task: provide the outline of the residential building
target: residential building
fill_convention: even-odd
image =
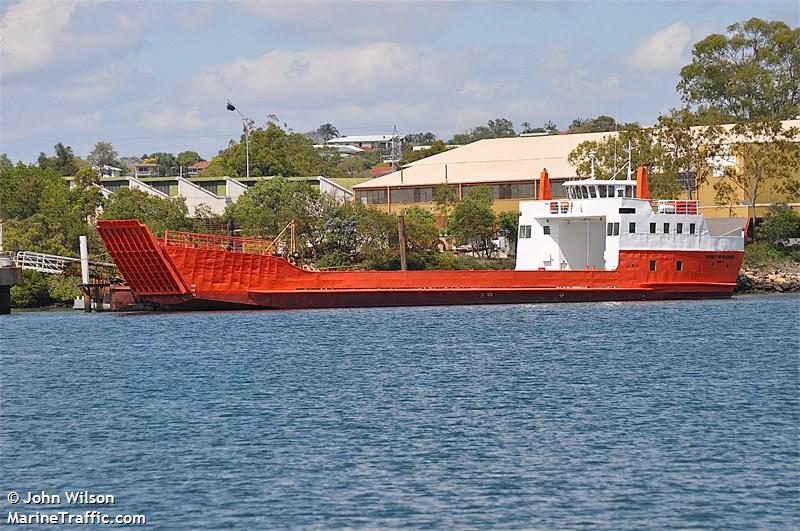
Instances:
[[[157,164],[149,163],[136,163],[134,166],[134,177],[138,178],[158,176],[159,174],[159,167]]]
[[[330,146],[352,146],[366,150],[380,150],[385,151],[389,149],[393,139],[398,138],[394,135],[362,135],[358,136],[347,136],[336,138],[332,138],[325,143]]]
[[[199,161],[187,167],[187,176],[192,177],[198,176],[199,173],[210,165],[210,161]]]

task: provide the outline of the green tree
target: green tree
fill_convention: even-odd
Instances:
[[[433,194],[433,200],[436,212],[440,219],[442,226],[446,228],[448,227],[449,218],[458,200],[456,187],[444,184],[441,184],[435,188]]]
[[[613,117],[602,115],[595,118],[589,118],[585,119],[577,118],[571,123],[568,129],[568,133],[582,133],[605,132],[613,131],[619,127],[616,121]]]
[[[528,122],[524,122],[520,125],[524,128],[523,129],[522,133],[541,133],[554,134],[558,133],[558,128],[553,122],[548,120],[540,127],[534,127]]]
[[[492,208],[492,200],[490,191],[488,187],[475,187],[454,208],[448,224],[450,234],[457,239],[460,243],[469,244],[473,250],[490,259],[495,251],[492,239],[495,233],[496,216]]]
[[[49,168],[52,169],[62,176],[70,176],[75,175],[79,166],[77,160],[74,155],[71,147],[66,146],[59,141],[54,147],[55,155],[51,157],[42,152],[38,157],[37,162],[40,168],[45,169]]]
[[[598,141],[586,141],[579,144],[568,156],[568,160],[577,170],[579,176],[591,176],[592,159],[594,159],[595,176],[600,179],[624,178],[627,172],[628,146],[631,146],[631,168],[632,174],[639,165],[650,165],[652,170],[649,178],[651,195],[655,198],[673,198],[682,190],[674,166],[662,167],[661,163],[665,160],[665,150],[654,136],[653,130],[640,128],[634,125],[622,131],[617,135],[609,135]]]
[[[489,120],[486,125],[481,125],[471,129],[464,133],[460,133],[453,136],[449,143],[452,144],[465,144],[479,140],[486,139],[509,137],[517,136],[512,121],[505,118],[496,118],[498,119]]]
[[[102,216],[103,219],[136,219],[145,224],[155,235],[163,235],[165,230],[191,230],[191,223],[188,217],[188,210],[183,199],[179,197],[175,198],[165,199],[151,195],[136,189],[122,188],[105,204]]]
[[[271,122],[265,129],[256,129],[252,131],[250,141],[250,176],[281,176],[285,177],[321,175],[329,177],[338,177],[342,174],[338,169],[339,158],[337,154],[325,155],[313,147],[313,142],[304,135],[296,133],[288,133]],[[242,176],[246,175],[246,143],[243,135],[240,141],[219,152],[204,173],[208,175],[221,175]]]
[[[105,141],[98,141],[93,149],[87,157],[87,160],[92,166],[99,167],[106,165],[117,167],[120,165],[118,158],[118,154],[111,142]]]
[[[701,112],[710,112],[739,121],[768,118],[787,119],[800,115],[800,28],[792,28],[782,21],[767,22],[757,17],[728,26],[726,34],[712,34],[695,44],[692,53],[692,62],[682,68],[677,87],[686,103]]]
[[[719,155],[724,148],[724,130],[717,125],[696,126],[696,116],[687,109],[672,110],[668,115],[659,116],[657,126],[649,131],[653,140],[659,147],[656,160],[653,160],[660,174],[668,178],[677,180],[691,200],[695,191],[705,182],[712,173],[712,168],[709,162]]]
[[[290,221],[295,221],[300,249],[305,248],[307,242],[313,242],[318,218],[323,210],[320,193],[305,182],[290,181],[280,176],[267,180],[262,180],[242,194],[237,201],[226,208],[226,217],[233,220],[236,226],[241,229],[243,235],[270,238],[276,237]]]
[[[784,205],[771,208],[767,215],[757,228],[756,233],[759,239],[772,243],[789,238],[800,238],[800,215],[796,212]]]
[[[181,167],[186,168],[197,162],[204,160],[197,152],[193,151],[183,151],[178,154],[176,158],[177,164]]]
[[[13,163],[12,162],[9,158],[6,153],[2,153],[1,155],[0,153],[0,168],[8,168],[13,167]]]
[[[755,224],[755,205],[760,202],[761,196],[766,189],[781,190],[798,190],[800,177],[798,170],[800,166],[800,130],[795,127],[784,127],[779,120],[767,120],[741,123],[734,125],[730,133],[734,141],[728,145],[727,162],[722,179],[714,184],[718,202],[733,204],[737,191],[743,195],[752,212],[751,216]]]
[[[80,180],[71,190],[61,175],[52,168],[41,168],[20,164],[16,166],[0,168],[0,218],[4,220],[4,244],[6,249],[14,251],[27,250],[74,257],[78,250],[78,236],[88,234],[94,245],[89,249],[96,251],[97,238],[91,238],[93,231],[88,221],[94,218],[101,201],[99,190],[92,186],[82,187]],[[25,272],[23,284],[12,289],[12,301],[15,306],[43,305],[70,301],[77,293],[76,280],[51,275],[46,276]]]
[[[409,269],[424,269],[434,262],[440,241],[439,232],[433,212],[415,206],[405,210],[405,221],[408,244],[407,255]]]
[[[158,171],[160,176],[173,176],[179,174],[179,166],[177,158],[171,153],[161,152],[157,152],[149,155],[146,154],[141,157],[143,162],[146,162],[159,165]]]
[[[512,212],[501,212],[497,219],[497,222],[499,233],[507,239],[509,245],[510,255],[516,255],[517,237],[519,230],[519,211],[514,211]]]
[[[404,146],[402,163],[400,164],[403,165],[420,160],[445,151],[448,149],[444,142],[440,140],[436,140],[426,149],[414,151],[412,146]]]
[[[426,132],[424,133],[420,132],[418,133],[414,133],[408,134],[403,137],[402,142],[403,146],[430,145],[437,141],[437,137],[434,133],[430,132]]]

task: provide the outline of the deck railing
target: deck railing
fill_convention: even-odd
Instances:
[[[239,237],[224,235],[205,234],[166,230],[163,239],[165,246],[221,250],[251,254],[271,254],[275,248],[275,241],[255,238]]]
[[[652,200],[651,205],[654,212],[660,214],[687,214],[694,215],[698,214],[698,201],[694,200]]]

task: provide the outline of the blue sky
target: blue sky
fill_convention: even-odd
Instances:
[[[122,156],[192,149],[209,159],[241,132],[238,116],[224,109],[227,97],[261,126],[274,113],[294,131],[307,131],[329,121],[345,134],[388,133],[395,124],[401,133],[432,131],[443,138],[498,117],[539,125],[550,119],[563,129],[575,118],[605,114],[646,124],[681,102],[675,90],[680,67],[689,61],[692,45],[706,35],[753,16],[800,25],[799,1],[518,2],[217,2],[62,0],[24,0],[0,3],[2,50],[0,149],[13,160],[34,161],[40,151],[52,153],[54,143],[62,141],[84,158],[98,140],[110,140]]]

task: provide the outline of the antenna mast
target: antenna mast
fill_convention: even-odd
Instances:
[[[391,139],[390,146],[390,151],[388,161],[391,165],[391,170],[396,172],[397,164],[401,159],[401,144],[396,124],[393,129],[393,135]]]

